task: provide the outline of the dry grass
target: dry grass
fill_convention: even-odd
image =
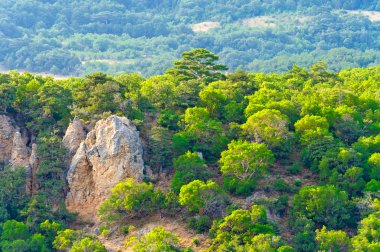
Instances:
[[[372,22],[379,22],[380,20],[380,12],[378,11],[349,11],[349,13],[356,15],[362,15],[368,17],[368,19]]]
[[[276,26],[276,19],[270,16],[259,16],[257,17],[244,19],[241,21],[241,25],[248,27],[261,28],[275,28]]]
[[[213,29],[220,27],[220,23],[218,22],[213,22],[209,21],[207,22],[203,22],[195,24],[194,23],[191,27],[194,32],[207,32]]]

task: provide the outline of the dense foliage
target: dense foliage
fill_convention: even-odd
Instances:
[[[241,70],[227,74],[223,72],[226,67],[218,62],[216,55],[203,49],[195,49],[188,52],[163,75],[145,78],[137,74],[124,74],[117,76],[95,73],[82,78],[71,78],[60,80],[24,73],[12,72],[0,75],[0,106],[4,114],[14,119],[28,131],[39,157],[40,167],[33,177],[33,187],[25,189],[24,184],[27,175],[22,168],[0,165],[0,246],[3,251],[49,251],[53,249],[76,251],[105,251],[97,238],[84,232],[66,228],[74,216],[67,213],[63,201],[67,188],[64,180],[66,151],[62,146],[61,139],[70,120],[77,117],[90,127],[100,118],[113,114],[130,118],[140,131],[146,148],[145,162],[151,169],[151,176],[139,182],[129,178],[119,183],[100,207],[99,215],[105,226],[101,236],[117,233],[129,234],[130,242],[128,246],[136,251],[145,251],[146,245],[158,250],[182,251],[178,236],[158,227],[143,235],[134,232],[131,225],[151,217],[172,218],[198,233],[202,233],[209,238],[208,242],[193,241],[192,249],[207,248],[213,251],[326,251],[340,249],[348,251],[376,251],[379,247],[379,234],[380,160],[380,67],[346,69],[339,72],[329,71],[325,63],[320,62],[307,69],[294,65],[289,72],[281,74],[249,73]]]
[[[350,67],[363,67],[379,63],[379,23],[356,11],[378,11],[374,13],[379,16],[380,4],[375,0],[360,1],[356,0],[343,1],[331,0],[305,1],[291,0],[284,1],[256,0],[217,0],[207,1],[203,0],[181,1],[177,0],[157,1],[101,0],[96,2],[88,0],[77,1],[57,0],[51,1],[21,0],[15,1],[5,0],[0,2],[0,61],[7,69],[25,69],[36,72],[48,72],[67,75],[101,71],[109,73],[140,72],[147,76],[163,73],[180,54],[193,48],[200,47],[206,48],[219,54],[223,62],[233,70],[240,68],[251,71],[288,71],[293,64],[310,67],[316,60],[326,59],[334,71]],[[217,27],[206,32],[200,32],[192,26],[203,22],[216,22]]]

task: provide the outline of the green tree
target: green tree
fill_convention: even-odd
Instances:
[[[380,153],[374,153],[369,157],[368,162],[368,164],[371,169],[371,175],[370,173],[371,178],[375,179],[380,180]]]
[[[2,226],[1,240],[4,241],[25,240],[29,239],[31,235],[30,233],[27,225],[21,222],[17,222],[16,220],[7,220]]]
[[[374,251],[378,251],[380,248],[380,233],[379,229],[380,223],[380,212],[376,212],[361,220],[358,230],[358,234],[352,238],[353,252],[366,251],[370,252]]]
[[[19,211],[25,207],[29,199],[29,197],[25,189],[26,172],[24,167],[17,167],[13,169],[6,168],[4,171],[0,171],[0,223],[3,223],[9,219],[19,219],[20,215]]]
[[[49,81],[39,88],[38,93],[36,98],[40,108],[39,116],[33,120],[33,124],[38,122],[40,129],[38,130],[43,131],[47,129],[53,129],[52,125],[59,127],[62,131],[68,124],[71,117],[70,112],[70,107],[72,104],[72,95],[69,90],[54,82]]]
[[[216,64],[219,58],[218,56],[210,52],[205,49],[198,48],[184,53],[182,55],[182,59],[174,62],[174,68],[167,70],[167,73],[173,75],[181,81],[196,80],[202,83],[208,84],[214,81],[225,79],[225,75],[220,72],[225,71],[229,69],[224,65]]]
[[[223,208],[226,204],[226,198],[224,194],[216,183],[210,180],[205,182],[199,180],[195,180],[181,187],[179,197],[179,203],[187,208],[190,212],[203,214],[207,215],[220,216],[224,210]]]
[[[86,76],[86,79],[82,80],[77,84],[74,87],[72,92],[74,100],[72,114],[86,121],[99,119],[105,116],[105,115],[114,114],[122,115],[127,105],[124,98],[125,88],[117,82],[111,77],[101,73],[96,73]]]
[[[201,103],[205,106],[208,111],[209,115],[212,117],[220,117],[220,116],[223,112],[223,107],[226,103],[227,98],[221,90],[214,89],[209,86],[205,88],[199,93]]]
[[[65,165],[64,161],[65,161],[67,151],[62,144],[62,139],[53,133],[47,133],[38,137],[37,142],[37,151],[39,158],[39,168],[36,174],[37,181],[36,182],[36,188],[38,192],[43,194],[46,198],[47,202],[51,202],[54,205],[60,206],[60,203],[62,203],[62,196],[64,195],[65,187],[66,187],[64,179]],[[40,220],[41,222],[44,220]]]
[[[57,235],[54,240],[53,245],[54,248],[61,251],[84,252],[84,251],[95,252],[107,252],[106,248],[97,240],[95,236],[91,236],[87,234],[82,231],[67,229],[62,231],[58,231]]]
[[[299,137],[302,144],[305,145],[315,139],[330,135],[329,131],[329,125],[326,119],[326,118],[318,116],[306,115],[295,123],[294,125],[296,133]]]
[[[324,225],[329,228],[340,228],[354,225],[356,215],[355,208],[348,198],[348,194],[344,191],[340,191],[333,186],[329,185],[325,186],[308,186],[301,189],[294,197],[291,203],[292,207],[291,212],[293,220],[304,216],[312,220],[317,224]]]
[[[172,252],[183,251],[179,245],[179,238],[175,235],[170,232],[166,231],[163,227],[159,226],[154,228],[148,233],[138,238],[137,236],[133,236],[127,241],[126,246],[131,247],[133,251],[138,252],[162,252],[160,251]]]
[[[279,148],[285,145],[289,145],[292,136],[291,135],[288,128],[289,126],[289,121],[288,117],[277,110],[269,109],[264,109],[249,117],[246,123],[242,126],[243,130],[249,138],[258,142],[264,142],[270,149],[274,149]]]
[[[186,135],[190,142],[193,151],[198,151],[202,152],[206,160],[211,161],[215,160],[226,145],[228,140],[225,136],[223,131],[222,122],[218,120],[211,119],[206,108],[195,107],[189,108],[185,111],[184,123],[185,121],[185,129]]]
[[[173,164],[175,171],[173,178],[171,182],[171,187],[174,192],[179,193],[182,186],[189,183],[194,180],[203,180],[208,178],[210,176],[206,170],[207,167],[205,163],[204,159],[201,158],[195,153],[189,151],[184,154],[180,156],[175,160]]]
[[[78,240],[74,242],[72,248],[71,246],[70,252],[85,252],[83,251],[90,252],[107,252],[107,249],[97,240],[92,239],[88,237],[85,238],[81,240]]]
[[[365,182],[363,178],[363,169],[358,167],[352,167],[348,169],[347,170],[343,176],[343,180],[342,185],[343,183],[343,188],[351,194],[349,195],[355,195],[360,193],[363,189],[365,185]]]
[[[240,141],[232,141],[228,146],[228,150],[223,151],[221,154],[221,158],[219,162],[221,166],[221,170],[222,174],[227,175],[233,175],[242,180],[246,179],[259,178],[266,173],[269,166],[273,164],[274,160],[274,157],[271,151],[267,148],[265,144],[251,143],[244,141],[238,140]]]
[[[248,210],[235,210],[229,215],[220,221],[215,221],[211,230],[210,231],[210,235],[212,239],[212,244],[208,251],[249,251],[248,248],[254,249],[255,247],[252,243],[257,244],[261,238],[256,238],[253,243],[251,239],[260,234],[267,234],[272,235],[274,234],[274,230],[272,226],[268,224],[265,210],[262,206],[254,205]]]
[[[122,221],[127,218],[142,217],[147,215],[160,207],[160,201],[164,200],[161,192],[159,191],[155,192],[152,183],[139,183],[132,178],[127,178],[127,179],[119,183],[113,188],[111,190],[111,194],[101,205],[99,209],[99,216],[106,221]]]
[[[45,237],[41,234],[37,233],[35,235],[34,233],[30,240],[28,245],[31,252],[47,252],[51,251],[50,247],[47,242]]]
[[[342,252],[349,251],[350,247],[350,239],[345,232],[340,230],[338,231],[332,230],[328,231],[326,227],[324,225],[323,228],[319,230],[316,230],[316,240],[318,244],[318,251],[340,251]]]
[[[279,250],[277,250],[281,245],[281,237],[272,235],[270,234],[258,234],[252,238],[250,244],[245,245],[245,251],[254,252],[276,252]]]
[[[8,76],[2,74],[0,80],[0,108],[3,112],[7,112],[8,109],[11,108],[16,98],[17,85],[15,82],[11,82]]]
[[[171,166],[172,162],[173,151],[172,142],[172,133],[168,129],[161,127],[154,127],[151,129],[151,133],[148,139],[148,146],[147,155],[149,158],[148,163],[153,170],[159,173],[161,173],[163,169],[167,169]]]
[[[173,106],[175,99],[175,90],[176,84],[172,76],[168,75],[162,76],[155,76],[148,79],[141,83],[141,95],[147,99],[150,104],[154,106],[154,108],[161,109],[169,109]]]
[[[52,246],[55,238],[58,233],[58,232],[63,230],[63,228],[61,224],[54,221],[46,220],[40,224],[40,231],[44,236],[48,244]]]

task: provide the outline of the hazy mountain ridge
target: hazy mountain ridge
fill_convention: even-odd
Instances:
[[[288,70],[294,62],[307,67],[315,62],[315,55],[325,57],[333,70],[379,64],[379,22],[370,20],[367,16],[346,12],[352,10],[380,11],[379,1],[285,1],[249,1],[245,0],[225,1],[98,1],[27,1],[1,1],[0,6],[0,60],[7,69],[24,69],[35,72],[48,72],[64,75],[79,75],[94,71],[103,71],[112,73],[137,71],[149,75],[162,73],[182,52],[199,47],[206,48],[220,55],[222,62],[226,63],[232,70],[239,68],[252,71],[281,71]],[[204,32],[193,32],[192,25],[209,21],[221,23],[218,28]],[[273,19],[273,25],[248,25],[244,20],[260,16]],[[277,65],[272,64],[271,59],[277,60]],[[291,18],[299,15],[299,20]]]

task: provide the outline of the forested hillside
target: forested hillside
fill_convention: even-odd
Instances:
[[[306,69],[295,65],[287,72],[279,74],[252,73],[239,70],[228,73],[227,67],[218,61],[218,56],[204,49],[195,49],[185,53],[162,75],[146,78],[136,73],[113,76],[100,73],[95,73],[82,78],[72,78],[61,80],[24,73],[11,72],[0,75],[0,97],[1,119],[7,118],[20,128],[20,132],[29,136],[28,146],[37,146],[38,167],[32,175],[25,173],[25,167],[10,167],[10,163],[2,162],[0,174],[0,251],[104,251],[129,250],[136,251],[306,251],[380,251],[380,67],[356,68],[333,72],[322,61]],[[66,182],[68,150],[62,145],[62,138],[71,120],[81,121],[89,132],[85,143],[89,145],[102,140],[89,137],[96,121],[111,115],[129,118],[139,131],[144,147],[145,175],[143,181],[131,178],[120,181],[111,191],[98,210],[100,222],[82,223],[79,217],[67,211],[64,200],[69,190]],[[0,125],[0,141],[6,141],[5,126]],[[25,179],[31,177],[32,187],[25,189]],[[90,159],[105,150],[91,150]],[[174,8],[175,4],[168,2],[166,8]],[[142,6],[132,6],[137,10]]]
[[[162,74],[180,54],[193,48],[206,48],[220,55],[222,61],[232,70],[241,69],[251,71],[288,71],[293,64],[309,67],[318,60],[326,60],[329,64],[330,69],[337,71],[349,67],[364,67],[379,64],[380,4],[378,0],[363,1],[359,0],[342,1],[334,0],[305,1],[291,0],[282,1],[258,0],[220,0],[216,1],[194,0],[141,1],[103,0],[98,1],[80,0],[46,0],[42,1],[28,0],[5,0],[0,2],[0,61],[5,69],[24,69],[35,72],[47,72],[63,75],[83,75],[95,70],[113,74],[125,72],[139,72],[146,76]]]

